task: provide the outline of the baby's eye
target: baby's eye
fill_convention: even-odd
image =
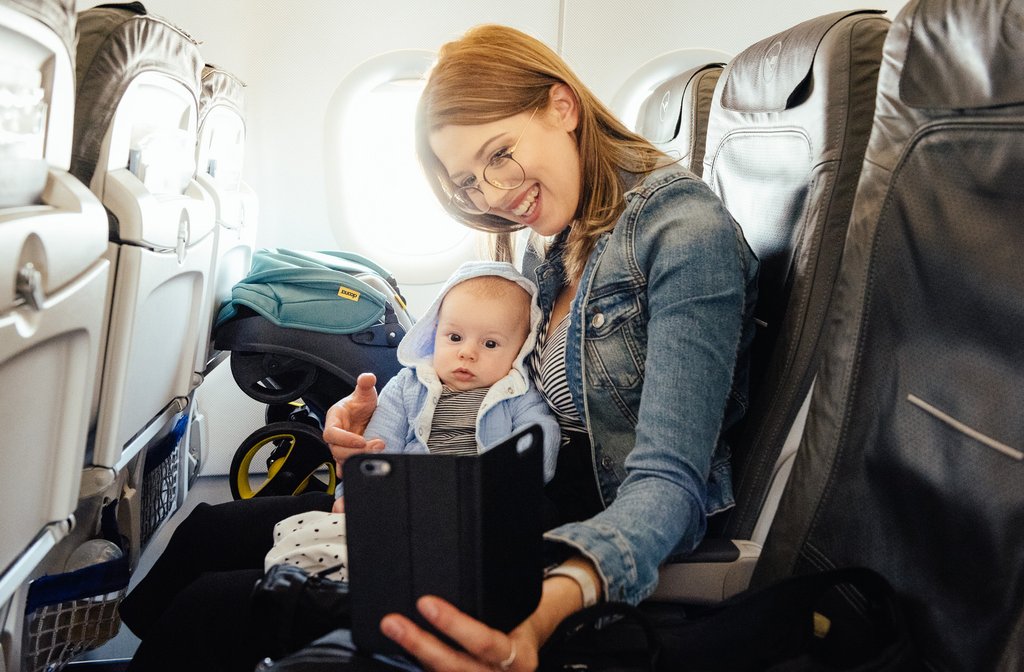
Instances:
[[[496,341],[492,340],[487,340],[484,342],[484,346],[489,349],[493,349],[497,347],[498,347],[498,343]]]
[[[451,342],[460,342],[462,339],[460,335],[455,333],[452,333],[448,335],[448,340]]]

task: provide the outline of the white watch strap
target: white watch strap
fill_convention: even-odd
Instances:
[[[554,567],[546,572],[546,577],[555,576],[564,576],[573,579],[580,587],[582,594],[584,608],[592,606],[597,603],[597,587],[595,582],[591,575],[584,569],[574,565],[568,565],[564,564]]]

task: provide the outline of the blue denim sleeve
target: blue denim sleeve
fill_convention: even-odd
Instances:
[[[617,225],[614,236],[627,234],[627,253],[646,280],[646,351],[642,389],[635,427],[635,442],[624,463],[626,475],[609,507],[588,521],[562,526],[548,533],[547,538],[574,547],[593,562],[601,575],[606,599],[637,603],[650,594],[657,584],[658,567],[673,550],[693,550],[706,531],[707,487],[711,463],[731,386],[744,319],[746,261],[734,222],[721,203],[701,181],[680,178],[637,193]]]

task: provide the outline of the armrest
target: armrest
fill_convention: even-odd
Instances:
[[[762,548],[759,544],[746,540],[706,539],[689,555],[670,557],[660,569],[659,584],[654,592],[648,599],[654,601],[694,604],[714,604],[745,590],[748,586]]]

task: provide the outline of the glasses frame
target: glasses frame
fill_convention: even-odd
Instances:
[[[525,181],[525,169],[513,156],[530,125],[540,108],[538,106],[533,112],[510,149],[506,152],[492,156],[485,166],[482,172],[483,181],[498,189],[510,191],[520,187]],[[467,214],[476,215],[484,215],[491,211],[491,207],[480,186],[458,187],[453,184],[450,196],[450,204]],[[503,160],[510,160],[518,166],[522,175],[518,183],[507,186],[488,179],[487,174],[488,169],[493,167],[498,159]],[[487,207],[481,210],[470,195],[474,191],[478,193],[483,202]]]

